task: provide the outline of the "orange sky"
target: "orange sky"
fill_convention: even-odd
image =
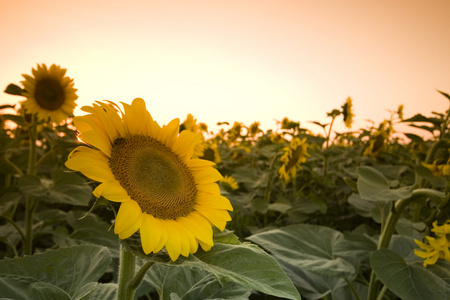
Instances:
[[[388,117],[387,109],[396,110],[399,104],[404,104],[406,117],[419,113],[430,115],[431,111],[445,112],[449,102],[435,90],[450,91],[450,0],[349,1],[273,0],[181,1],[101,1],[97,0],[59,1],[3,1],[0,12],[0,88],[4,89],[9,83],[20,83],[22,73],[30,74],[36,63],[57,64],[68,69],[67,75],[74,78],[80,106],[104,99],[129,102],[136,97],[144,98],[153,117],[162,125],[177,116],[183,121],[188,112],[214,129],[217,121],[241,121],[248,125],[254,121],[260,121],[264,129],[275,127],[275,121],[288,117],[315,131],[317,127],[306,121],[327,122],[326,113],[341,106],[349,95],[354,99],[355,129],[368,126],[367,118],[379,122]],[[0,104],[17,102],[19,98],[2,94]],[[343,131],[342,122],[336,122],[336,130]]]

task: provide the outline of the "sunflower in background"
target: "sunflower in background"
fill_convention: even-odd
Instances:
[[[193,159],[194,149],[197,143],[201,142],[198,135],[189,130],[179,131],[179,120],[175,119],[165,126],[161,127],[154,121],[146,108],[144,100],[137,98],[130,105],[123,103],[124,112],[110,102],[97,102],[91,106],[81,108],[89,115],[74,117],[74,123],[80,133],[78,138],[93,147],[80,146],[71,153],[65,165],[70,169],[82,172],[85,176],[102,183],[92,192],[97,198],[102,196],[108,200],[121,203],[113,229],[120,239],[127,239],[139,229],[143,251],[147,254],[159,252],[164,246],[174,262],[180,254],[186,257],[197,251],[199,245],[207,252],[213,245],[213,225],[224,231],[226,222],[231,219],[228,211],[234,210],[228,199],[220,195],[220,189],[216,182],[223,177],[213,166],[213,162],[201,159]]]
[[[351,128],[351,127],[353,123],[353,119],[354,115],[352,110],[353,104],[352,105],[352,100],[349,96],[346,100],[346,101],[342,107],[342,111],[343,117],[344,122],[347,128]]]
[[[25,74],[21,75],[26,79],[20,83],[22,83],[25,89],[21,94],[27,98],[21,104],[27,114],[36,114],[38,120],[51,121],[55,123],[59,123],[71,116],[76,105],[75,101],[78,97],[76,94],[77,89],[74,88],[73,79],[65,76],[66,70],[53,64],[49,68],[44,64],[38,65],[36,69],[32,69],[32,73],[34,77]]]
[[[438,259],[442,259],[446,260],[450,262],[450,220],[447,220],[445,224],[438,226],[436,221],[433,222],[433,228],[430,230],[435,233],[435,237],[427,236],[425,238],[428,243],[424,243],[414,239],[415,243],[422,249],[414,249],[415,255],[419,257],[424,259],[423,266],[432,265],[436,263]]]
[[[297,172],[297,167],[300,168],[302,163],[306,162],[306,159],[309,155],[307,151],[309,145],[306,141],[306,138],[302,139],[296,137],[291,141],[289,146],[284,148],[284,154],[280,159],[283,164],[279,170],[279,177],[284,179],[287,184],[291,179],[296,177]]]

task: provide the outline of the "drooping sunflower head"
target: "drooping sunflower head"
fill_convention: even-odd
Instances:
[[[306,138],[302,139],[296,137],[291,141],[289,146],[284,148],[284,153],[280,159],[283,164],[282,165],[279,170],[280,178],[283,178],[285,181],[287,183],[296,176],[297,168],[301,168],[302,163],[306,162],[306,158],[310,156],[307,151],[309,145],[306,141]]]
[[[20,82],[23,84],[25,91],[22,95],[26,97],[26,100],[22,102],[22,106],[28,114],[37,114],[37,119],[46,121],[49,119],[55,123],[59,123],[71,116],[76,105],[75,101],[78,97],[74,87],[73,79],[65,76],[66,70],[53,64],[49,68],[44,64],[40,65],[38,64],[36,69],[32,69],[33,76],[22,74],[25,80]]]
[[[253,137],[257,135],[262,130],[258,127],[260,126],[260,122],[255,122],[253,123],[252,123],[248,129],[248,131],[249,135]]]
[[[344,122],[347,128],[351,128],[353,121],[354,114],[353,113],[352,109],[353,103],[352,105],[352,100],[349,96],[346,100],[346,101],[342,107],[342,111]]]
[[[143,249],[146,254],[159,252],[164,246],[172,260],[176,260],[180,255],[187,256],[197,251],[199,244],[206,252],[213,246],[212,231],[213,225],[223,231],[230,218],[229,211],[233,209],[228,199],[220,195],[220,190],[217,183],[222,177],[214,167],[214,162],[193,158],[195,146],[202,140],[190,130],[179,131],[179,120],[175,119],[165,126],[161,127],[154,121],[145,106],[145,102],[137,97],[130,105],[123,103],[123,112],[115,105],[105,102],[97,102],[93,106],[81,108],[89,115],[75,117],[74,122],[80,133],[78,138],[92,147],[81,146],[75,149],[70,155],[66,165],[69,169],[75,170],[100,183],[92,193],[97,197],[102,196],[109,200],[121,203],[115,222],[114,230],[120,239],[126,239],[139,230]]]

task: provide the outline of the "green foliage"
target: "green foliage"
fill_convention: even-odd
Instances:
[[[44,300],[49,299],[81,299],[92,291],[97,286],[97,282],[106,270],[111,262],[111,256],[106,248],[88,245],[65,248],[61,248],[57,250],[49,250],[44,253],[22,258],[6,259],[0,262],[0,272],[1,276],[0,285],[0,296],[6,298],[19,299],[40,299]]]

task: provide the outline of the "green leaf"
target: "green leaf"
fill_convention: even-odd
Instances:
[[[26,299],[80,299],[94,289],[98,280],[104,273],[111,261],[111,257],[108,250],[102,247],[87,245],[56,249],[54,250],[49,250],[41,254],[36,254],[32,256],[27,256],[23,258],[6,259],[0,262],[0,297],[12,298],[17,300]]]
[[[80,219],[84,212],[78,211],[71,211],[64,217],[72,228],[70,235],[65,227],[59,227],[54,230],[53,234],[53,238],[56,244],[60,246],[71,246],[81,244],[90,244],[107,247],[113,258],[119,257],[119,239],[110,228],[109,224],[101,220],[97,215],[93,214],[88,215],[84,218]]]
[[[372,201],[391,201],[408,198],[412,195],[412,187],[403,187],[396,189],[390,189],[389,184],[387,180],[382,173],[375,169],[371,167],[367,166],[357,167],[356,173],[358,174],[357,187],[362,199]]]
[[[372,211],[376,208],[376,204],[372,202],[368,201],[362,200],[360,195],[355,193],[353,193],[347,200],[348,202],[354,209],[358,214],[364,217],[370,218],[372,215]]]
[[[19,178],[18,185],[20,191],[26,195],[35,197],[39,197],[44,195],[46,191],[45,187],[43,186],[39,177],[30,175],[24,175]]]
[[[21,96],[24,90],[18,86],[14,84],[9,84],[4,91],[5,93],[13,95],[17,95]]]
[[[450,95],[444,92],[438,90],[438,92],[442,94],[444,96],[450,101]]]
[[[414,142],[419,143],[424,143],[424,142],[423,138],[415,134],[409,133],[404,133],[405,137],[406,136]]]
[[[371,255],[370,262],[372,267],[380,281],[399,297],[403,299],[414,300],[443,299],[449,299],[450,295],[450,283],[448,282],[450,277],[450,263],[443,261],[439,262],[435,265],[424,268],[420,262],[414,262],[408,263],[398,254],[388,249],[379,249]]]
[[[350,263],[343,259],[339,253],[335,253],[335,249],[339,244],[343,242],[343,234],[330,228],[320,226],[303,224],[298,224],[278,229],[276,229],[253,235],[248,238],[251,241],[258,244],[269,252],[278,260],[297,267],[320,274],[339,277],[352,277],[355,273],[355,269]]]
[[[289,299],[300,299],[298,292],[287,275],[283,271],[276,260],[255,245],[247,243],[236,245],[223,244],[217,243],[209,252],[200,251],[186,259],[180,261],[184,266],[195,267],[209,272],[215,275],[218,280],[221,284],[231,283],[235,283],[244,287],[250,289],[266,294]]]
[[[245,299],[250,295],[251,290],[232,282],[228,282],[223,285],[210,273],[204,270],[194,268],[179,266],[167,266],[156,264],[150,268],[143,280],[150,283],[156,290],[161,300],[180,299]],[[175,295],[179,298],[174,297]]]
[[[54,183],[55,184],[48,189],[48,194],[45,201],[52,203],[63,203],[67,204],[83,206],[87,206],[92,196],[92,192],[91,187],[87,184],[83,178],[75,173],[71,172],[65,172],[61,170],[56,170],[52,172],[52,178]]]
[[[84,298],[81,299],[83,300],[116,300],[117,298],[117,288],[118,290],[117,284],[112,283],[108,283],[106,284],[100,284],[96,285],[94,289]]]

